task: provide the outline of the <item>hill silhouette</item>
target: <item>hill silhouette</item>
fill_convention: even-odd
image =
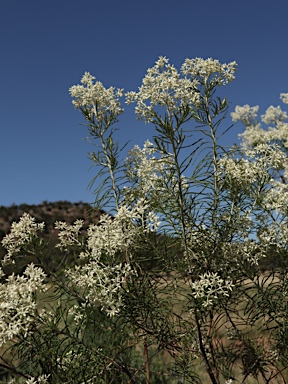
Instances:
[[[55,221],[64,221],[71,225],[76,219],[80,219],[84,220],[84,229],[86,229],[91,222],[98,222],[100,215],[105,212],[102,210],[95,210],[90,204],[81,202],[73,203],[66,201],[49,202],[45,201],[38,205],[32,205],[26,204],[16,205],[14,204],[8,207],[4,206],[0,206],[0,239],[2,239],[6,234],[10,232],[12,222],[18,221],[25,211],[26,212],[36,219],[36,222],[45,222],[45,226],[44,235],[53,235],[55,231],[54,227]]]

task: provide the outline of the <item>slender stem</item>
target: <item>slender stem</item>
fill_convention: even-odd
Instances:
[[[218,382],[215,376],[211,367],[206,353],[205,348],[203,344],[201,328],[198,316],[197,311],[195,311],[195,318],[197,330],[199,345],[200,350],[205,363],[207,372],[210,377],[212,383],[214,384],[218,384]]]
[[[100,129],[99,132],[99,136],[101,140],[102,149],[107,161],[107,164],[109,169],[110,177],[112,185],[113,194],[115,202],[116,207],[118,210],[119,206],[118,201],[118,196],[116,183],[115,178],[114,171],[109,154],[107,148],[107,141],[104,137],[103,133]]]
[[[209,105],[209,96],[206,96],[204,100],[205,100],[205,111],[208,125],[210,129],[210,133],[212,141],[213,155],[213,194],[214,198],[213,203],[212,226],[215,231],[217,224],[217,211],[219,203],[218,192],[217,167],[218,169],[217,163],[218,159],[217,148],[217,143],[216,132],[210,112]]]
[[[144,348],[145,363],[146,375],[146,384],[150,384],[150,372],[149,359],[147,343],[146,337],[144,337],[144,342],[143,340]]]

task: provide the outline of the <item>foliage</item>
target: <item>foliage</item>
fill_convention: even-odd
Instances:
[[[121,101],[125,91],[111,87],[107,89],[89,73],[85,73],[79,85],[70,88],[74,106],[83,114],[95,149],[89,156],[98,167],[95,207],[111,211],[101,215],[98,223],[90,224],[85,234],[82,230],[83,220],[77,220],[72,224],[57,220],[54,227],[60,232],[55,249],[61,252],[62,260],[56,269],[47,259],[47,245],[38,234],[44,227],[26,213],[2,241],[8,252],[2,264],[33,255],[37,263],[28,265],[23,274],[2,275],[0,289],[1,303],[0,326],[1,364],[13,378],[11,382],[28,383],[206,383],[259,382],[272,383],[279,379],[286,383],[288,325],[287,312],[287,263],[281,262],[287,254],[287,190],[280,176],[285,177],[286,158],[284,136],[247,145],[246,133],[243,148],[226,149],[220,145],[222,136],[228,129],[224,119],[228,110],[227,100],[217,96],[217,89],[233,80],[237,63],[222,64],[212,59],[186,59],[179,72],[165,57],[160,57],[154,66],[148,70],[138,91],[125,93],[126,103],[135,103],[137,116],[156,129],[152,141],[147,140],[141,149],[137,144],[122,158],[124,148],[115,140],[115,124],[122,113]],[[272,251],[278,256],[278,265],[263,274],[258,264]],[[244,122],[249,130],[254,129],[250,123],[255,118],[255,110],[246,112]],[[277,109],[274,120],[282,129],[286,115]]]

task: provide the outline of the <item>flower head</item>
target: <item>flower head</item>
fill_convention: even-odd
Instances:
[[[198,78],[203,79],[205,83],[209,80],[212,81],[213,85],[225,85],[235,79],[235,74],[237,67],[236,61],[231,62],[227,64],[221,64],[218,60],[210,58],[206,59],[200,58],[195,58],[193,59],[186,59],[183,64],[181,68],[182,73],[187,76],[189,75],[193,78]]]
[[[55,229],[59,229],[58,237],[60,241],[56,246],[62,249],[68,249],[70,246],[75,245],[81,245],[79,238],[79,232],[83,225],[84,221],[82,220],[76,220],[74,224],[72,225],[68,225],[67,223],[58,221],[55,224]]]
[[[95,118],[99,122],[103,120],[107,115],[116,117],[116,116],[120,115],[123,111],[120,104],[119,98],[123,96],[123,90],[112,87],[106,89],[100,81],[94,82],[95,78],[87,71],[83,76],[81,80],[82,85],[75,85],[71,87],[69,91],[71,95],[74,99],[72,102],[76,109],[81,109],[85,111],[87,118],[91,119]]]
[[[222,296],[228,296],[233,289],[234,285],[231,280],[225,280],[220,277],[217,273],[208,272],[203,274],[199,276],[199,280],[198,280],[191,285],[192,290],[192,294],[196,299],[200,299],[204,308],[209,307]]]
[[[13,222],[11,226],[11,233],[5,236],[2,241],[2,245],[8,250],[5,261],[12,261],[11,259],[13,255],[17,254],[20,250],[22,246],[30,242],[32,238],[38,237],[37,231],[43,231],[44,227],[44,222],[40,223],[36,223],[34,218],[25,212],[21,218],[20,218],[19,222]]]
[[[34,320],[36,310],[37,310],[34,292],[38,290],[45,290],[44,280],[46,276],[42,269],[31,264],[26,269],[22,276],[16,276],[13,274],[7,278],[5,283],[0,284],[0,346],[15,337],[21,332],[28,333],[30,325]]]
[[[254,125],[256,119],[258,114],[259,106],[250,107],[247,103],[246,105],[242,106],[236,106],[235,110],[236,111],[231,113],[231,117],[234,122],[241,121],[246,125]]]
[[[147,122],[151,122],[156,116],[157,107],[164,108],[166,113],[171,116],[172,114],[177,112],[181,107],[192,107],[198,104],[199,100],[199,95],[197,89],[196,89],[198,81],[195,79],[181,78],[179,73],[175,67],[169,63],[169,60],[165,57],[160,57],[156,62],[154,67],[148,69],[147,73],[138,92],[128,92],[126,95],[126,101],[128,105],[133,102],[137,103],[135,110],[139,118],[143,118]]]

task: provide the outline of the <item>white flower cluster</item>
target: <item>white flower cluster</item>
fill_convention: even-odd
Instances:
[[[41,375],[36,378],[37,377],[32,377],[28,379],[19,378],[17,379],[13,379],[8,382],[8,384],[44,384],[49,383],[49,376],[51,375],[47,375],[43,374],[45,375]]]
[[[219,175],[227,177],[228,176],[230,180],[235,182],[243,187],[247,185],[251,185],[253,183],[258,179],[259,175],[263,173],[263,171],[256,162],[251,162],[250,160],[241,158],[242,159],[238,159],[230,158],[225,156],[218,161],[219,168]],[[221,173],[220,171],[221,168]]]
[[[250,239],[248,239],[236,250],[234,249],[235,254],[236,258],[238,256],[239,260],[247,261],[248,262],[252,265],[258,265],[260,260],[266,257],[267,255],[267,249],[266,244],[262,244],[261,248],[257,242]]]
[[[87,264],[76,267],[65,272],[72,285],[78,287],[79,291],[83,293],[83,298],[88,305],[101,305],[101,308],[106,311],[108,315],[113,316],[117,314],[122,304],[123,285],[129,276],[135,273],[131,268],[130,264],[131,250],[137,243],[138,236],[144,233],[156,229],[159,225],[157,216],[152,212],[146,214],[148,207],[143,199],[139,199],[133,207],[120,206],[116,215],[112,217],[107,214],[101,216],[98,225],[90,225],[88,229],[87,250],[79,256],[84,259],[88,260]],[[118,252],[122,252],[126,258],[126,263],[115,263]],[[106,265],[103,260],[109,259],[109,265]]]
[[[266,110],[265,114],[261,115],[262,124],[263,123],[267,125],[272,124],[267,130],[263,129],[261,125],[257,120],[257,117],[259,106],[252,107],[245,105],[244,107],[236,106],[235,111],[230,114],[234,122],[238,121],[242,121],[246,127],[246,130],[241,134],[239,136],[242,141],[242,146],[245,150],[261,143],[280,143],[286,151],[288,148],[288,123],[286,122],[288,115],[285,111],[282,110],[280,106],[275,107],[271,106]],[[280,97],[283,102],[284,103],[288,104],[288,94],[281,94]]]
[[[43,221],[43,223],[36,223],[34,218],[25,212],[21,218],[20,218],[19,222],[13,222],[11,226],[11,230],[10,234],[6,235],[2,241],[2,245],[7,251],[7,255],[5,256],[4,263],[9,262],[13,262],[11,258],[19,252],[22,246],[29,243],[31,239],[37,237],[37,231],[43,231],[45,225]]]
[[[231,62],[227,64],[221,64],[218,60],[211,58],[206,59],[200,58],[195,58],[193,59],[186,59],[182,65],[181,70],[184,75],[189,75],[193,78],[203,78],[206,83],[209,79],[215,85],[225,85],[235,79],[235,74],[237,67],[236,61]]]
[[[288,116],[286,112],[282,110],[280,106],[274,107],[275,106],[270,106],[266,111],[264,115],[261,115],[261,119],[263,123],[267,124],[267,125],[271,123],[277,124],[279,122],[284,122],[287,118]]]
[[[113,258],[117,252],[126,252],[137,243],[136,241],[141,233],[148,232],[156,230],[159,224],[158,218],[152,211],[146,216],[147,211],[149,207],[144,199],[139,199],[136,203],[134,207],[130,208],[121,205],[113,218],[108,215],[101,215],[98,225],[90,225],[88,229],[88,238],[87,243],[89,251],[89,259],[98,260],[100,259],[103,253],[109,256],[113,261]]]
[[[277,144],[270,145],[265,143],[266,144],[260,144],[256,145],[253,149],[246,151],[246,155],[252,159],[256,159],[257,163],[264,168],[268,170],[272,168],[277,169],[283,169],[287,161],[287,158],[285,154]]]
[[[241,121],[246,125],[250,125],[254,124],[254,123],[257,118],[259,107],[259,106],[250,107],[247,103],[246,105],[242,106],[236,106],[235,110],[236,111],[231,113],[231,117],[234,122]]]
[[[263,227],[261,233],[258,234],[259,241],[264,245],[271,246],[272,244],[276,246],[280,249],[286,249],[287,251],[288,239],[288,225],[287,220],[285,220],[281,222],[274,221]]]
[[[288,93],[281,93],[280,96],[280,98],[284,104],[288,104]]]
[[[266,179],[267,183],[271,179],[270,172],[272,168],[277,170],[284,169],[287,159],[285,155],[277,145],[271,146],[267,144],[259,144],[253,149],[245,151],[248,158],[244,159],[244,158],[237,159],[226,156],[218,161],[219,168],[218,170],[220,178],[224,176],[224,183],[227,176],[229,179],[228,184],[234,182],[239,186],[245,187],[251,185],[258,180],[262,180]]]
[[[31,264],[25,270],[24,275],[20,276],[11,275],[6,279],[5,283],[0,284],[0,347],[8,341],[16,337],[21,333],[24,334],[28,332],[31,324],[34,320],[35,312],[37,309],[34,294],[37,290],[45,290],[44,280],[46,276],[42,269]],[[4,273],[1,270],[2,278]]]
[[[77,245],[81,245],[81,243],[79,240],[80,229],[82,228],[84,221],[82,220],[76,220],[73,225],[69,225],[65,222],[56,221],[55,225],[55,229],[59,230],[58,237],[60,241],[56,246],[58,248],[67,250],[70,246]]]
[[[201,300],[201,305],[205,308],[212,306],[221,296],[228,296],[233,289],[234,285],[231,280],[225,280],[216,273],[211,272],[207,272],[199,276],[199,280],[195,281],[196,282],[191,283],[192,293],[193,297]]]
[[[166,108],[166,112],[170,115],[178,112],[180,107],[184,107],[197,105],[199,102],[199,94],[196,88],[198,83],[196,79],[180,78],[180,75],[175,67],[169,63],[169,60],[165,57],[160,57],[152,68],[149,68],[146,75],[143,80],[138,92],[128,92],[126,95],[126,103],[129,104],[133,102],[137,103],[135,110],[139,118],[143,118],[147,122],[153,121],[157,114],[156,109],[159,106]]]
[[[213,86],[220,85],[224,85],[235,78],[236,62],[232,62],[228,64],[220,64],[218,60],[197,58],[193,59],[186,59],[181,68],[180,74],[177,70],[169,61],[166,57],[160,57],[156,62],[154,67],[148,69],[147,73],[138,92],[127,92],[126,99],[127,104],[134,102],[138,103],[135,110],[139,118],[143,118],[147,122],[151,122],[156,118],[157,114],[156,108],[160,106],[165,108],[169,118],[175,113],[177,114],[181,108],[188,108],[192,109],[198,106],[200,101],[200,95],[198,87],[201,82],[206,82],[211,81]]]
[[[76,266],[74,270],[71,269],[66,272],[67,276],[74,286],[75,286],[82,292],[81,295],[85,301],[86,305],[91,306],[101,306],[101,309],[105,311],[109,316],[113,316],[117,315],[122,305],[123,287],[128,277],[135,273],[132,270],[129,264],[119,264],[112,266],[107,266],[96,261],[92,261],[88,264],[83,266]],[[80,306],[79,311],[76,307],[73,310],[76,318],[80,316],[81,319],[82,309]]]
[[[282,183],[282,182],[275,180],[271,180],[271,187],[266,193],[264,198],[263,203],[266,208],[270,210],[274,210],[278,213],[287,214],[288,212],[288,190],[287,185]]]
[[[121,114],[123,111],[120,104],[119,98],[123,96],[123,89],[116,89],[113,87],[106,89],[100,81],[94,82],[95,78],[87,71],[83,76],[81,80],[82,85],[75,85],[71,87],[69,91],[71,96],[76,99],[72,102],[76,109],[83,109],[88,111],[90,119],[96,118],[100,122],[104,119],[107,114],[115,117]]]
[[[167,184],[169,179],[171,179],[170,173],[172,172],[173,162],[172,155],[168,155],[157,157],[153,155],[157,153],[157,147],[147,140],[144,145],[142,150],[137,144],[130,152],[126,160],[127,177],[132,181],[133,185],[132,187],[124,187],[124,193],[127,201],[133,201],[136,197],[149,200],[149,203],[153,205],[154,202],[159,202],[159,199],[163,199],[163,194],[167,193]]]

